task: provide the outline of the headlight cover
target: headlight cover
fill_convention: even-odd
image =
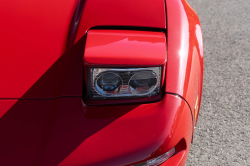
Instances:
[[[158,95],[160,92],[161,79],[162,67],[149,67],[147,68],[89,68],[88,94],[91,99],[108,99],[131,98],[139,98],[153,96]]]
[[[169,151],[163,154],[162,155],[147,161],[145,161],[145,162],[134,165],[132,166],[158,166],[163,163],[175,154],[175,147],[173,148]]]

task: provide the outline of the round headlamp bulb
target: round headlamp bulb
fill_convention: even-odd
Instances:
[[[157,82],[157,78],[156,74],[152,71],[142,71],[134,74],[131,78],[129,82],[129,86],[132,93],[136,95],[145,95],[149,94],[156,88]]]
[[[115,74],[117,73],[108,72],[108,73],[101,74],[100,76],[96,78],[95,83],[95,87],[98,93],[105,96],[110,96],[118,94],[122,85],[122,80],[119,75]]]

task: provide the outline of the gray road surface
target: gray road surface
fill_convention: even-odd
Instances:
[[[250,87],[250,0],[187,0],[195,10],[199,16],[203,32],[204,48],[204,58],[205,62],[203,95],[201,108],[196,132],[189,156],[187,166],[215,166],[219,165],[232,166],[250,166]]]

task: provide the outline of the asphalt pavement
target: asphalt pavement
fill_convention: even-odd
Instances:
[[[250,166],[250,87],[250,0],[187,0],[195,10],[199,16],[203,33],[204,51],[204,78],[203,93],[200,113],[194,139],[188,159],[187,166],[237,166]]]

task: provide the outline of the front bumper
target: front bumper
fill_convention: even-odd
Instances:
[[[131,105],[113,106],[88,106],[83,103],[81,97],[65,97],[48,100],[19,100],[4,114],[0,120],[0,132],[2,136],[0,144],[0,165],[71,165],[107,165],[112,166],[137,164],[160,155],[177,146],[177,153],[161,165],[184,165],[189,151],[192,135],[192,118],[190,110],[186,102],[177,96],[166,94],[162,100],[156,103]],[[3,105],[6,101],[2,100],[0,103]]]

